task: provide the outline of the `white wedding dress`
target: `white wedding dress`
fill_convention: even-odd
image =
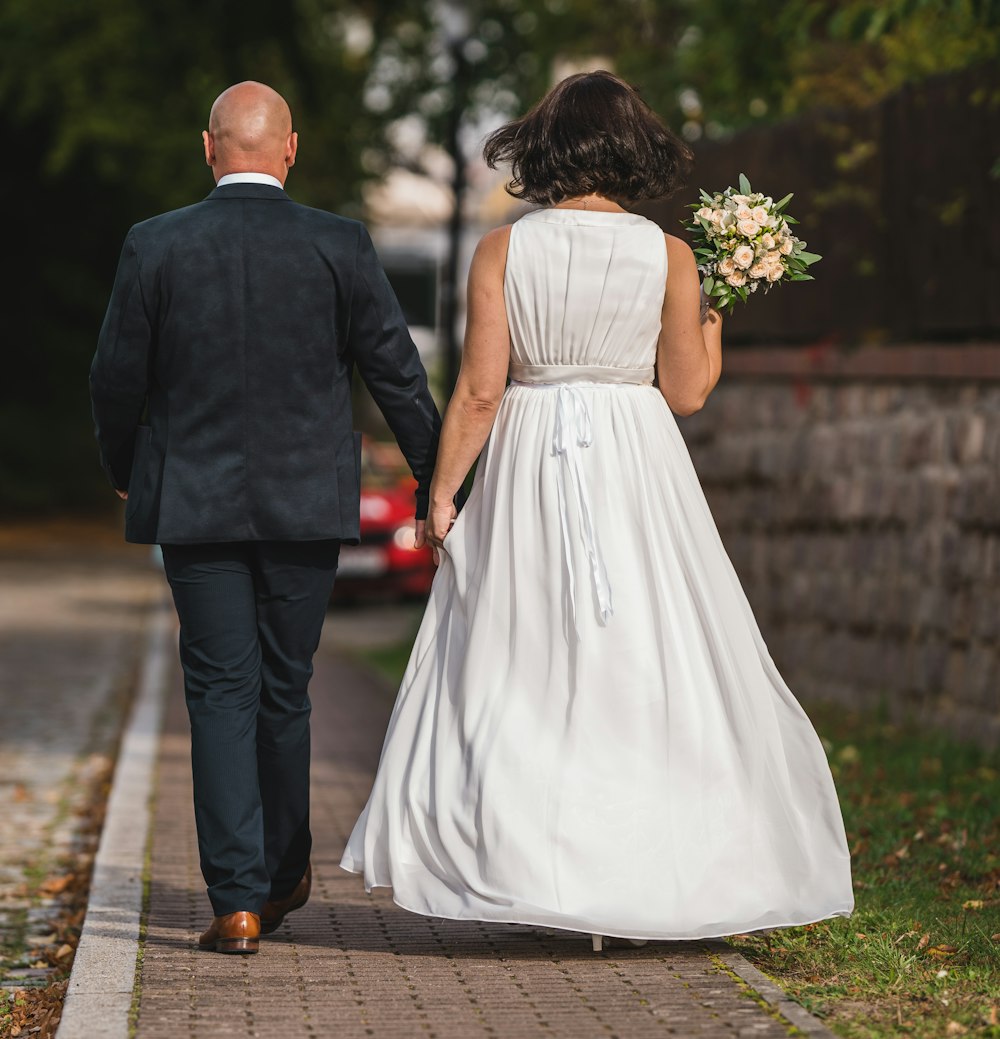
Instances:
[[[652,381],[667,263],[663,233],[642,215],[545,208],[520,218],[511,231],[504,286],[512,346],[511,377],[467,502],[451,531],[391,718],[373,790],[341,861],[346,870],[363,873],[366,887],[391,886],[398,905],[433,917],[512,922],[634,938],[691,940],[850,915],[853,908],[850,861],[838,799],[822,743],[772,661],[721,541],[672,413]]]

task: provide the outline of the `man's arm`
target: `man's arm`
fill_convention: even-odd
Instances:
[[[378,258],[367,230],[361,227],[348,330],[347,348],[371,394],[385,417],[418,483],[416,494],[416,519],[421,522],[427,517],[430,481],[434,466],[441,423],[440,416],[428,389],[426,372],[410,335],[401,309]]]
[[[90,369],[90,388],[93,414],[102,465],[113,487],[120,491],[127,489],[132,467],[135,436],[148,392],[149,362],[153,334],[142,296],[139,266],[134,233],[130,231],[124,243],[109,304],[99,336],[97,349]]]

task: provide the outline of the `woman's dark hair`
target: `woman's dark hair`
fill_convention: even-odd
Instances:
[[[602,70],[573,75],[561,81],[526,115],[499,128],[487,137],[483,154],[491,169],[501,163],[511,163],[512,178],[506,189],[512,196],[537,204],[552,205],[568,198],[594,193],[623,202],[665,197],[678,187],[691,168],[691,150],[660,121],[634,88],[609,72]]]

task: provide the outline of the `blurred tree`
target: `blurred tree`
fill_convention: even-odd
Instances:
[[[136,220],[203,198],[213,184],[201,154],[200,136],[213,98],[230,83],[251,77],[269,82],[288,97],[301,138],[300,159],[289,185],[296,198],[333,209],[357,199],[361,154],[368,141],[379,136],[382,118],[360,104],[373,35],[391,30],[391,3],[363,5],[368,35],[356,33],[359,5],[333,0],[301,0],[279,5],[263,0],[219,0],[209,5],[190,0],[93,0],[69,4],[61,0],[0,0],[0,127],[8,157],[0,176],[7,203],[7,236],[17,251],[17,275],[5,283],[4,320],[8,348],[0,398],[0,511],[65,507],[106,500],[90,430],[87,371],[125,230]]]

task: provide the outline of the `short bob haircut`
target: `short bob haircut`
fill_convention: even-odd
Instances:
[[[691,168],[692,151],[660,121],[634,88],[606,70],[575,74],[559,82],[528,114],[497,129],[485,141],[484,156],[491,169],[502,163],[510,163],[513,176],[506,190],[516,198],[542,205],[553,205],[563,200],[595,193],[623,203],[666,197],[679,187]]]

